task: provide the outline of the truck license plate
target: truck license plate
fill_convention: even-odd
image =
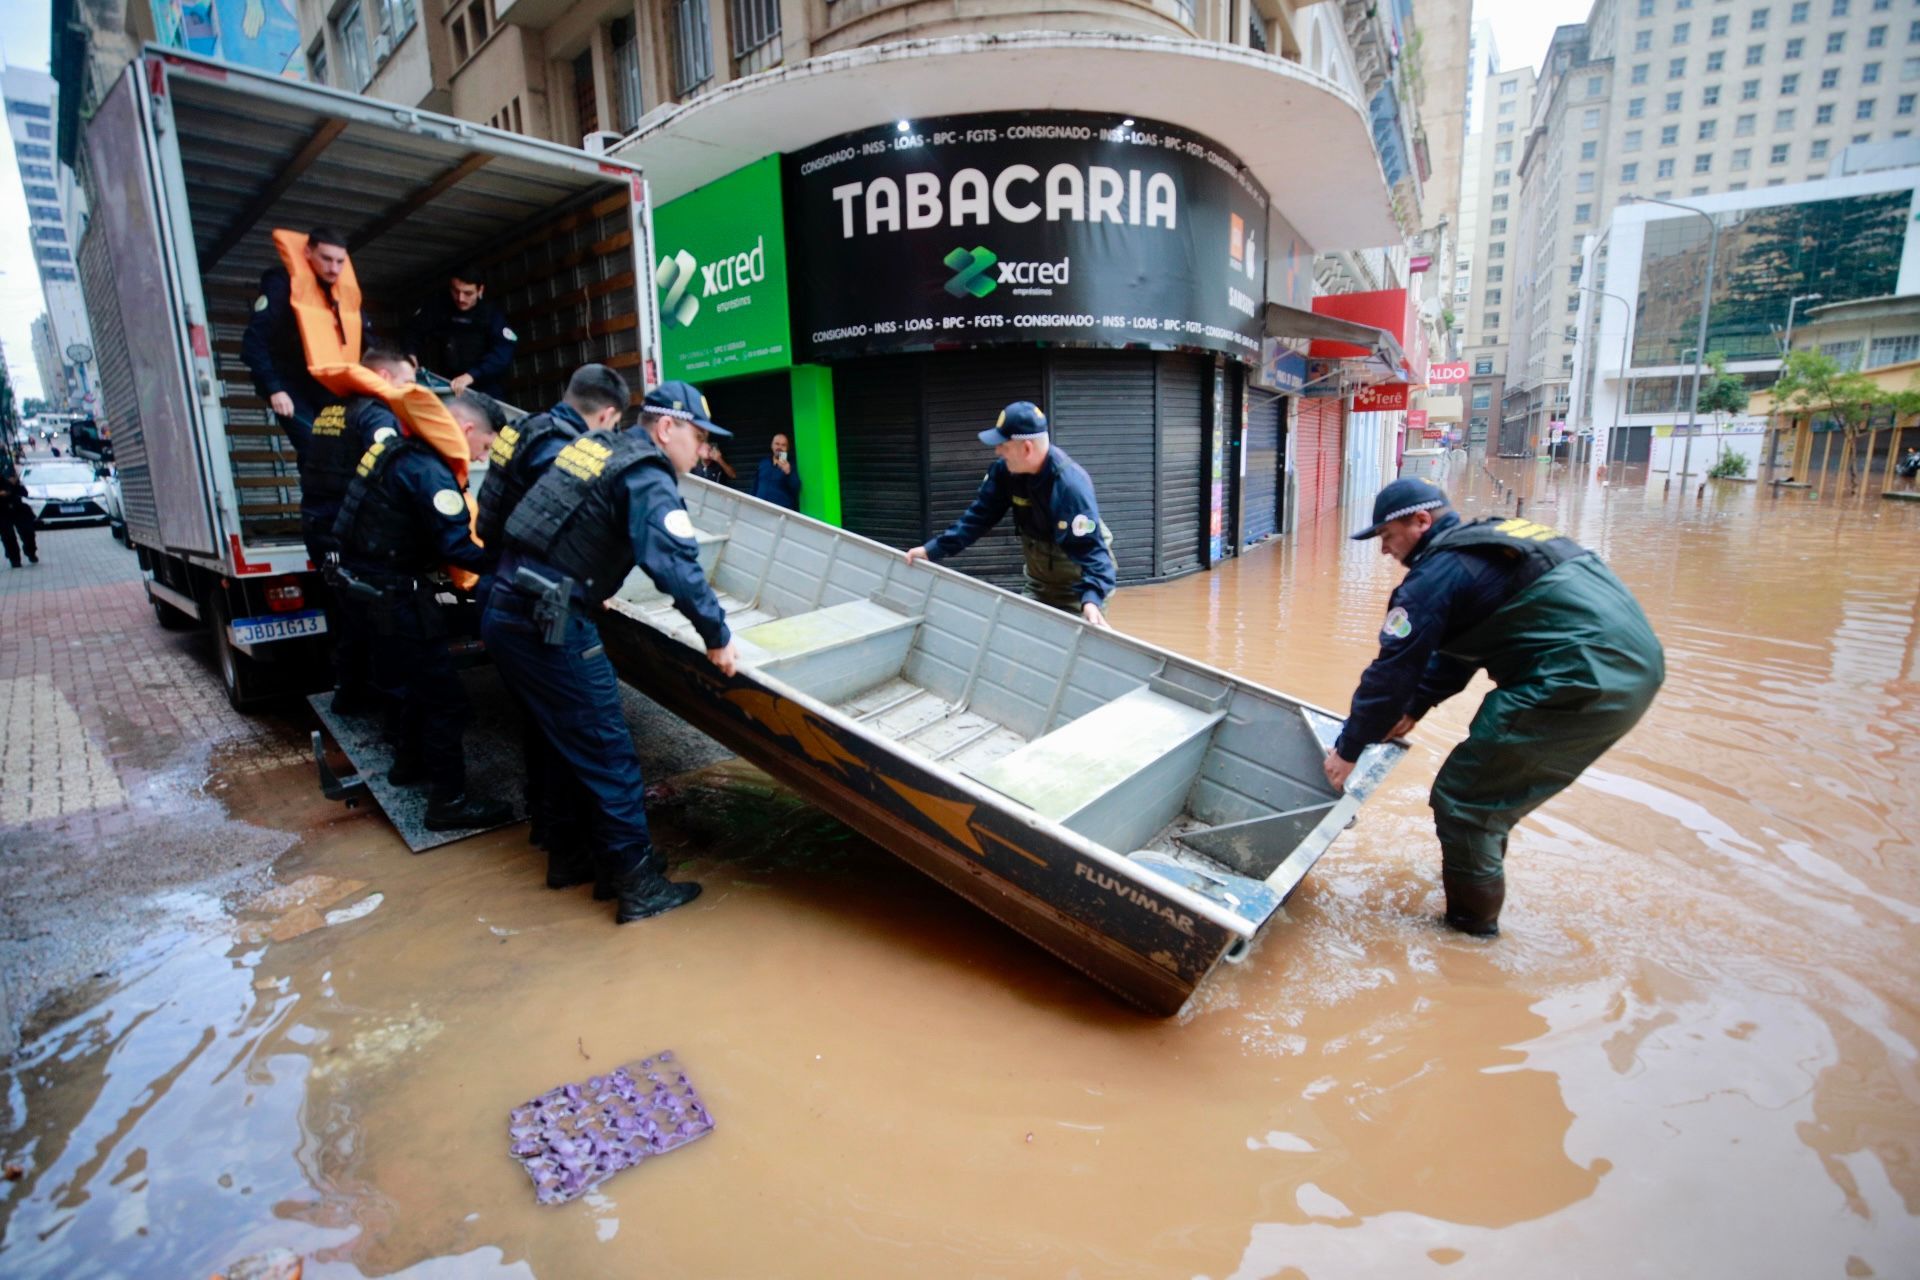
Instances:
[[[325,633],[327,629],[324,615],[317,609],[295,613],[234,619],[230,628],[233,641],[237,644],[253,644]]]

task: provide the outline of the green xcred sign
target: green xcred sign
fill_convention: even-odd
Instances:
[[[792,363],[779,156],[770,156],[662,206],[656,211],[654,280],[661,314],[664,376],[695,381],[782,369]]]

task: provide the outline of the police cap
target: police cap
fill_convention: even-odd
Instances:
[[[1423,510],[1438,510],[1451,506],[1445,492],[1432,482],[1416,478],[1401,478],[1386,485],[1376,497],[1370,526],[1352,535],[1352,540],[1364,540],[1379,536],[1387,523]]]
[[[994,426],[978,434],[981,443],[993,446],[1010,440],[1045,437],[1048,431],[1045,413],[1030,401],[1018,401],[1010,404],[1000,413]]]
[[[693,385],[684,381],[673,380],[660,384],[648,391],[643,399],[642,414],[665,416],[690,421],[709,434],[722,437],[730,437],[732,433],[711,422],[709,405],[704,395]]]

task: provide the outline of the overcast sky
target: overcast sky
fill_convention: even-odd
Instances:
[[[45,308],[31,254],[26,209],[18,170],[7,131],[0,127],[0,335],[13,383],[20,398],[42,394],[31,347],[31,323]],[[1474,18],[1491,21],[1502,70],[1538,63],[1556,26],[1585,20],[1590,0],[1476,0]],[[8,64],[46,70],[49,56],[49,0],[0,0],[0,53]],[[127,0],[131,4],[144,4],[148,0]],[[1418,21],[1419,0],[1413,0]]]

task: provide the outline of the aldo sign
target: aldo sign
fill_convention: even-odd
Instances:
[[[782,369],[792,364],[779,156],[769,156],[658,208],[655,214],[655,284],[661,316],[664,376],[698,381]]]

